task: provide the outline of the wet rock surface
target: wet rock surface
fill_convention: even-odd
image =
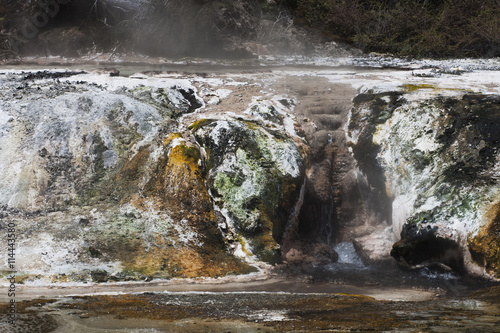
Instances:
[[[52,72],[34,72],[4,77],[3,101],[1,106],[2,122],[2,179],[1,200],[4,223],[16,224],[18,250],[24,255],[17,262],[26,279],[51,277],[57,281],[142,279],[146,276],[192,276],[247,272],[252,269],[230,255],[225,246],[213,214],[212,205],[205,188],[199,164],[201,157],[197,147],[188,145],[173,133],[177,126],[174,119],[202,106],[191,85],[168,84],[163,87],[121,86],[112,91],[94,81],[60,82],[63,77],[73,77],[83,73]],[[222,265],[212,271],[211,260]]]
[[[2,78],[4,86],[0,108],[2,156],[1,169],[4,181],[0,191],[3,223],[16,225],[18,250],[24,255],[17,262],[22,280],[51,279],[58,282],[75,281],[93,281],[98,282],[160,278],[211,276],[246,273],[257,270],[246,261],[256,260],[273,263],[281,261],[280,247],[289,232],[297,227],[296,215],[300,209],[306,156],[305,145],[294,129],[292,117],[286,107],[291,105],[285,97],[270,101],[255,99],[248,105],[233,106],[233,114],[222,119],[197,119],[197,110],[206,105],[190,80],[155,77],[142,74],[130,78],[67,71],[6,73]],[[216,95],[227,96],[232,91],[221,89]],[[208,92],[204,98],[214,98]]]

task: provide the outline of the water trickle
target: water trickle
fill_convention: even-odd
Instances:
[[[338,264],[349,264],[360,267],[365,267],[361,258],[356,251],[352,242],[339,242],[334,248],[338,255]]]
[[[324,267],[327,271],[335,273],[345,272],[344,273],[361,270],[364,270],[368,268],[363,262],[361,258],[356,251],[352,242],[341,242],[334,246],[334,250],[338,253],[338,261],[335,263],[329,264]]]
[[[422,277],[429,279],[450,280],[455,280],[459,279],[459,276],[452,272],[441,272],[434,270],[429,269],[428,267],[424,267],[423,269],[419,271],[419,275]]]

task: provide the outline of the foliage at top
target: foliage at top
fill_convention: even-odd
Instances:
[[[445,58],[443,57],[500,57],[500,0],[486,0],[479,2],[471,0],[228,0],[80,0],[66,1],[55,10],[53,4],[47,15],[43,14],[49,3],[44,0],[22,2],[11,0],[3,0],[0,4],[0,58],[38,54],[76,56],[93,52],[139,52],[151,55],[166,56],[224,56],[241,57],[250,55],[242,45],[257,40],[259,29],[266,29],[262,19],[276,22],[273,27],[285,17],[290,18],[291,26],[307,27],[310,33],[306,40],[343,42],[355,46],[366,52],[388,53],[400,56]],[[20,32],[27,22],[37,26],[36,31],[28,38]],[[43,15],[47,16],[45,22],[39,21]],[[323,38],[318,38],[318,31]]]
[[[500,53],[500,0],[486,0],[479,2],[472,0],[314,0],[282,0],[295,9],[296,21],[303,25],[322,30],[329,38],[340,40],[353,44],[368,52],[390,53],[402,56],[425,57],[498,57]]]

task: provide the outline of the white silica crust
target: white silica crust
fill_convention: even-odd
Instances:
[[[419,102],[409,102],[395,109],[391,117],[385,122],[377,126],[372,141],[381,148],[377,158],[384,171],[388,195],[393,198],[392,209],[393,230],[396,236],[400,235],[403,226],[410,218],[423,217],[417,222],[420,229],[427,225],[437,229],[437,236],[457,241],[467,252],[467,239],[476,235],[478,231],[488,223],[485,217],[486,212],[500,195],[500,190],[497,186],[479,182],[457,184],[445,179],[445,175],[449,167],[457,163],[469,152],[463,150],[462,143],[457,140],[444,150],[444,141],[436,139],[442,128],[443,120],[449,117],[448,111],[423,100]]]

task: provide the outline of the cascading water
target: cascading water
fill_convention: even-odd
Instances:
[[[338,259],[337,264],[347,264],[357,268],[364,268],[365,266],[361,258],[356,251],[353,243],[349,242],[340,242],[334,246],[334,250],[338,253]]]
[[[354,246],[352,242],[341,242],[336,244],[333,248],[338,255],[338,259],[337,262],[326,265],[325,268],[327,271],[331,272],[333,276],[339,273],[354,272],[362,270],[366,270],[368,267],[363,263],[362,259],[356,251]]]

